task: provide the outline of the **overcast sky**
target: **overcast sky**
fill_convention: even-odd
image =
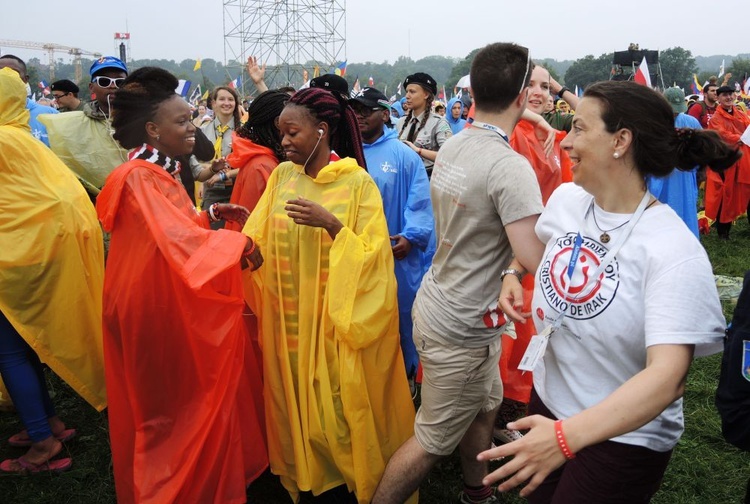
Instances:
[[[511,41],[527,46],[535,58],[576,59],[587,55],[627,49],[629,42],[639,43],[641,48],[662,49],[678,46],[691,50],[694,55],[735,54],[749,51],[750,47],[740,29],[722,28],[719,16],[714,27],[705,19],[706,3],[695,0],[672,2],[633,0],[626,2],[605,2],[601,0],[547,1],[462,0],[458,1],[388,0],[348,0],[346,20],[346,56],[349,62],[393,62],[398,56],[407,55],[416,60],[429,55],[464,57],[473,49],[491,42]],[[115,54],[114,32],[131,32],[131,54],[133,58],[161,58],[178,60],[201,58],[224,60],[223,2],[218,0],[121,0],[117,2],[81,0],[68,4],[50,0],[31,0],[22,2],[7,2],[0,17],[0,39],[54,43],[106,54]],[[46,62],[46,53],[0,46],[2,53],[14,53],[24,58],[37,57]],[[688,29],[691,19],[696,28]]]

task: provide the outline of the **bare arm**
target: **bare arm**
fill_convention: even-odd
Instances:
[[[512,249],[515,255],[512,261],[506,268],[511,268],[523,273],[534,274],[542,258],[545,246],[538,238],[534,230],[539,215],[534,215],[516,221],[505,226],[505,230],[511,244]],[[504,313],[514,321],[521,322],[531,315],[520,311],[523,305],[523,289],[519,280],[513,275],[506,275],[503,279],[502,287],[499,299],[499,304]]]
[[[586,447],[638,429],[655,418],[674,401],[682,396],[694,349],[693,345],[655,345],[647,348],[647,361],[645,369],[633,376],[600,403],[564,420],[563,431],[569,446],[573,453]],[[563,464],[565,459],[557,443],[552,419],[534,415],[509,424],[511,429],[532,429],[522,440],[480,453],[479,460],[514,455],[515,458],[485,478],[484,483],[489,484],[512,475],[510,479],[498,487],[502,491],[507,491],[530,479],[529,483],[521,492],[521,496],[528,496],[544,479],[548,474]]]
[[[558,95],[563,87],[563,86],[557,82],[554,78],[550,78],[550,91],[564,100],[568,103],[573,111],[575,111],[577,107],[579,102],[579,98],[574,93],[569,90],[565,90],[562,96]]]

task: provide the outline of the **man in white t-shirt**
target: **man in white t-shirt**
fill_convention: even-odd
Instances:
[[[497,304],[504,274],[522,275],[521,271],[506,269],[514,257],[522,266],[538,264],[543,248],[534,235],[534,226],[542,209],[541,193],[529,162],[510,148],[508,137],[525,109],[528,83],[533,66],[527,49],[513,44],[496,43],[485,47],[476,55],[471,71],[476,111],[473,127],[450,139],[442,146],[434,166],[431,189],[438,245],[432,266],[425,275],[414,305],[414,339],[423,368],[422,402],[415,421],[415,436],[402,445],[390,460],[373,500],[376,504],[404,502],[438,461],[459,447],[464,481],[460,503],[497,503],[493,488],[482,484],[488,468],[476,459],[477,454],[490,446],[495,414],[502,400],[502,386],[499,373],[500,339],[506,321]]]

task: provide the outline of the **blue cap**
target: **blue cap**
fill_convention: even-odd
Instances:
[[[98,72],[102,70],[110,68],[123,71],[127,74],[128,72],[127,68],[124,62],[118,58],[111,56],[103,56],[94,62],[90,68],[89,72],[92,77]]]

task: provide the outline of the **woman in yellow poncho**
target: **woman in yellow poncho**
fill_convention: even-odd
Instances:
[[[29,452],[17,459],[4,460],[0,465],[0,471],[13,473],[66,470],[72,464],[69,458],[53,459],[62,449],[62,443],[76,432],[67,428],[57,416],[46,389],[40,360],[46,363],[96,409],[101,410],[106,406],[102,360],[101,307],[103,275],[103,249],[101,233],[94,210],[85,192],[74,176],[50,150],[30,134],[25,99],[25,87],[16,71],[7,68],[0,70],[0,187],[0,281],[0,371],[26,430],[11,437],[9,443],[15,446],[30,446]]]
[[[272,173],[265,192],[242,231],[256,241],[264,256],[264,265],[246,280],[248,302],[258,316],[264,364],[266,414],[271,468],[295,500],[309,496],[369,503],[390,456],[412,434],[414,413],[400,349],[395,279],[388,231],[377,186],[366,171],[356,116],[344,99],[322,89],[306,89],[294,95],[280,117],[279,127],[283,136],[282,145],[290,162],[280,164]]]

